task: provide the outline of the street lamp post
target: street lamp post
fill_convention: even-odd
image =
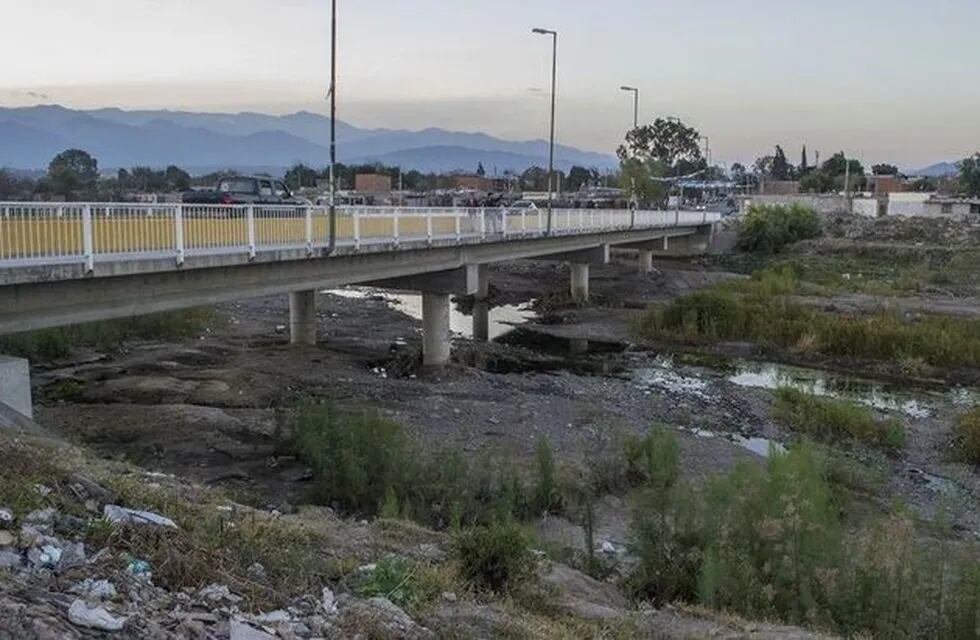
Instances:
[[[336,54],[337,34],[337,15],[336,0],[331,0],[331,76],[329,92],[330,100],[330,156],[329,179],[329,241],[327,251],[329,256],[336,248],[336,179],[335,173],[336,159],[336,82],[337,58]]]
[[[553,37],[552,78],[551,105],[550,135],[549,156],[549,179],[548,210],[546,235],[550,235],[552,230],[554,182],[554,162],[555,128],[556,94],[557,60],[557,49],[558,33],[554,30],[539,28],[534,28],[531,33],[542,35],[549,35]]]
[[[634,102],[633,119],[633,130],[635,131],[638,127],[639,88],[623,85],[620,90],[633,93]],[[636,209],[638,208],[638,195],[636,192],[636,180],[634,176],[631,180],[631,186],[632,194],[630,228],[635,228]]]
[[[628,92],[632,92],[634,98],[633,127],[634,129],[638,128],[638,116],[639,96],[639,92],[638,88],[627,86],[622,86],[621,90]]]

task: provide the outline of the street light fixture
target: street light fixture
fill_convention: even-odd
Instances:
[[[638,88],[627,86],[623,85],[625,86],[621,86],[621,90],[628,92],[632,92],[634,95],[634,110],[633,127],[634,129],[638,128],[638,116],[639,96],[639,92]]]
[[[336,0],[331,0],[331,76],[329,92],[330,100],[330,156],[329,179],[329,238],[327,254],[332,254],[336,247],[336,178],[335,174],[336,158],[336,86],[337,64],[336,46],[337,42],[337,13]]]
[[[539,28],[533,28],[531,33],[541,35],[549,35],[553,37],[552,78],[551,105],[550,137],[549,154],[549,177],[548,210],[546,235],[550,235],[552,230],[553,206],[554,180],[554,157],[555,135],[556,89],[557,63],[557,49],[558,33],[554,30]]]

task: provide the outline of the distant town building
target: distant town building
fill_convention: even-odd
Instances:
[[[761,185],[761,195],[795,195],[800,193],[800,182],[798,181],[764,180]]]
[[[357,174],[355,177],[355,189],[358,193],[375,194],[386,194],[391,192],[392,188],[392,181],[391,177],[383,174]]]
[[[888,216],[911,217],[919,217],[925,215],[925,203],[936,195],[934,193],[912,192],[892,192],[887,195],[887,200],[886,213]]]
[[[494,190],[494,180],[486,177],[478,176],[458,175],[452,177],[451,182],[452,188],[456,189],[489,192]]]
[[[948,197],[934,197],[925,202],[925,215],[931,217],[945,217],[964,218],[972,216],[980,216],[980,198]]]
[[[895,175],[873,175],[868,177],[868,187],[873,196],[880,198],[884,198],[893,193],[899,193],[909,191],[909,186],[905,178]]]

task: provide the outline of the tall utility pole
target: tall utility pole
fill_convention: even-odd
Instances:
[[[622,86],[621,90],[634,93],[633,127],[634,130],[638,128],[638,116],[639,96],[639,92],[638,88],[627,86]]]
[[[549,177],[548,210],[546,235],[550,235],[552,230],[554,182],[554,157],[555,135],[556,89],[557,67],[557,49],[558,33],[554,30],[539,28],[534,28],[531,33],[543,35],[549,35],[553,37],[552,76],[551,105],[550,137],[549,154]]]
[[[634,102],[633,117],[633,130],[635,131],[638,127],[639,89],[634,87],[623,85],[620,90],[633,93]],[[638,207],[638,195],[636,191],[636,180],[634,176],[631,180],[632,201],[631,204],[631,215],[630,228],[635,227],[636,210]]]
[[[336,178],[335,174],[336,158],[336,85],[337,15],[336,0],[331,0],[331,76],[329,93],[330,97],[330,156],[329,179],[329,237],[328,254],[334,252],[336,245]]]

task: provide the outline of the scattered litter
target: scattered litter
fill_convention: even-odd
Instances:
[[[116,588],[112,583],[105,579],[95,580],[90,577],[72,586],[69,593],[77,594],[92,601],[100,601],[114,598],[117,594]]]
[[[443,592],[442,595],[443,600],[452,603],[456,602],[458,598],[456,594],[452,592]]]
[[[14,515],[12,510],[8,508],[0,508],[0,528],[8,528],[12,524],[14,519]]]
[[[151,565],[146,561],[141,559],[131,558],[127,565],[127,572],[131,575],[139,577],[152,577]]]
[[[209,601],[214,602],[226,601],[230,603],[237,603],[242,601],[243,597],[232,594],[226,585],[220,585],[215,583],[202,588],[198,593],[199,596]]]
[[[51,544],[45,544],[39,548],[33,546],[28,552],[28,559],[32,566],[37,569],[43,568],[56,569],[62,557],[62,550]]]
[[[607,541],[602,541],[600,549],[602,553],[610,554],[614,554],[616,551],[615,546],[611,542]]]
[[[291,620],[291,617],[289,613],[283,610],[277,610],[272,612],[266,613],[255,617],[255,621],[261,624],[277,624],[283,622],[287,622]]]
[[[337,606],[334,594],[327,586],[322,589],[322,607],[327,615],[332,615],[337,613]]]
[[[275,640],[275,637],[263,631],[254,628],[243,622],[234,619],[230,621],[230,640]]]
[[[71,604],[68,611],[68,617],[70,622],[76,625],[106,631],[117,631],[123,629],[126,619],[113,616],[105,609],[101,607],[90,607],[82,599],[76,599]]]
[[[35,484],[33,487],[34,491],[39,495],[43,497],[46,497],[52,493],[52,489],[42,484]]]
[[[151,512],[135,510],[115,505],[105,505],[103,512],[105,519],[114,524],[144,524],[169,527],[172,528],[178,528],[175,522],[170,519]]]

